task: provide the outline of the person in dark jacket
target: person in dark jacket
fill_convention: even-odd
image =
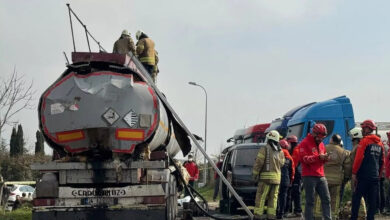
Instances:
[[[375,123],[371,120],[365,120],[361,125],[363,136],[363,138],[360,142],[356,154],[352,170],[352,179],[354,183],[353,187],[355,188],[352,199],[352,209],[351,220],[356,220],[358,217],[358,213],[362,196],[364,197],[368,209],[367,212],[367,220],[373,220],[377,209],[377,202],[379,190],[379,182],[381,174],[383,170],[384,162],[384,147],[379,137],[372,132],[376,129]]]
[[[220,178],[217,172],[214,173],[215,184],[213,197],[213,201],[216,201],[216,199],[218,195],[219,192]],[[220,170],[221,170],[224,158],[224,155],[222,155],[221,154],[220,159],[216,164],[217,168]]]
[[[287,139],[287,140],[290,145],[290,154],[292,157],[294,162],[295,170],[295,174],[293,180],[292,186],[289,189],[288,197],[288,201],[286,207],[286,213],[293,212],[293,214],[287,216],[290,217],[301,217],[302,215],[301,199],[302,185],[302,179],[301,174],[302,170],[300,162],[299,157],[298,138],[294,135],[290,135]]]
[[[21,206],[21,199],[19,195],[16,195],[16,199],[14,203],[13,204],[12,210],[15,211],[15,210],[20,208]]]
[[[285,207],[287,203],[287,198],[288,190],[292,183],[294,176],[295,168],[294,164],[293,159],[288,151],[290,146],[286,140],[282,139],[279,143],[282,148],[285,158],[285,162],[281,169],[281,181],[279,187],[278,202],[277,209],[277,213],[276,215],[277,219],[283,219],[283,217],[287,217],[285,215]]]
[[[329,156],[326,152],[325,147],[322,141],[327,136],[327,130],[324,124],[318,123],[313,126],[312,130],[300,144],[299,147],[300,155],[299,157],[302,165],[302,169],[303,183],[305,191],[305,197],[306,201],[305,208],[304,218],[308,220],[312,220],[314,216],[313,215],[313,211],[315,199],[316,192],[320,197],[322,209],[322,215],[323,219],[327,220],[331,220],[331,216],[330,195],[328,188],[328,184],[324,172],[324,166],[325,162],[329,160]]]

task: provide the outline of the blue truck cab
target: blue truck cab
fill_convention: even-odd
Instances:
[[[288,130],[288,122],[295,114],[297,112],[301,109],[309,106],[315,104],[315,102],[311,102],[313,103],[310,103],[296,107],[290,110],[286,113],[280,118],[275,119],[271,122],[270,126],[266,129],[265,133],[267,133],[272,130],[277,130],[281,136],[282,135],[285,138]]]
[[[295,113],[293,117],[289,120],[287,125],[288,127],[287,135],[297,135],[299,142],[308,134],[315,123],[320,123],[324,124],[327,128],[328,134],[324,140],[324,144],[328,144],[331,136],[336,133],[341,136],[344,144],[344,148],[348,150],[352,150],[352,143],[348,135],[349,130],[353,128],[355,125],[354,115],[352,105],[349,98],[345,96],[341,96],[332,99],[320,102],[315,103],[302,108]]]

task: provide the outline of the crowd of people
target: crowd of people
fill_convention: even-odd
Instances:
[[[361,125],[350,130],[349,135],[353,143],[352,151],[344,150],[343,141],[339,134],[335,134],[330,137],[330,143],[325,146],[323,140],[328,134],[325,125],[318,123],[313,126],[310,133],[299,143],[296,136],[291,136],[281,140],[279,133],[275,130],[269,132],[266,137],[266,146],[260,148],[253,169],[253,179],[258,182],[254,211],[255,219],[282,219],[286,217],[303,217],[303,219],[338,219],[342,199],[344,195],[344,189],[347,182],[351,180],[352,192],[352,207],[350,220],[363,219],[373,220],[376,213],[384,211],[385,201],[384,197],[383,182],[385,175],[390,177],[390,161],[380,137],[375,132],[376,126],[373,120],[365,120]],[[305,198],[304,212],[302,213],[301,195],[303,188],[305,192]]]

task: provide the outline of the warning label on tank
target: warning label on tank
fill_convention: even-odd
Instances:
[[[138,121],[138,117],[136,113],[132,110],[130,110],[130,112],[122,119],[131,127],[133,127]]]
[[[65,106],[60,103],[54,103],[56,104],[51,104],[51,114],[53,115],[63,113],[65,109]]]
[[[118,113],[117,113],[111,108],[110,108],[103,114],[103,118],[111,125],[115,123],[120,117]]]

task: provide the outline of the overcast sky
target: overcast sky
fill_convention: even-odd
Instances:
[[[194,81],[204,86],[208,93],[208,153],[215,154],[236,129],[259,123],[266,123],[282,115],[293,107],[314,101],[320,101],[347,94],[353,105],[356,122],[371,118],[377,121],[389,121],[388,113],[390,105],[388,101],[389,90],[390,48],[390,1],[349,1],[323,0],[277,1],[273,0],[261,1],[227,0],[192,1],[183,0],[169,1],[151,1],[139,0],[107,1],[85,0],[81,1],[69,1],[71,6],[106,50],[112,51],[112,46],[123,29],[128,29],[133,37],[138,29],[144,30],[155,42],[160,57],[158,81],[157,85],[192,132],[204,136],[204,93],[200,88],[188,85],[188,81]],[[65,69],[64,50],[70,58],[72,43],[66,1],[0,1],[0,77],[4,78],[13,71],[14,67],[28,79],[34,81],[34,87],[37,92],[36,106],[40,95]],[[23,125],[29,144],[33,145],[38,124],[36,109],[23,111],[15,117]],[[87,50],[84,32],[78,27],[75,34],[77,50]],[[11,127],[7,127],[2,137],[8,139]],[[97,47],[93,44],[92,49],[97,51]]]

